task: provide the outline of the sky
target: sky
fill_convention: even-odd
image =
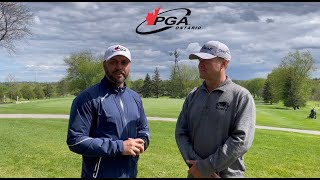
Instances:
[[[320,48],[320,2],[188,2],[23,2],[34,15],[34,23],[30,28],[32,35],[23,40],[16,43],[17,54],[11,54],[5,49],[0,46],[0,82],[6,82],[9,76],[14,76],[15,81],[57,82],[66,76],[68,67],[64,62],[70,55],[89,50],[96,56],[103,55],[108,47],[116,44],[120,44],[126,47],[131,51],[132,59],[130,76],[131,80],[144,79],[147,73],[152,76],[157,66],[161,79],[168,79],[170,75],[170,68],[174,63],[174,56],[170,56],[170,52],[176,50],[180,52],[178,59],[179,64],[186,64],[197,67],[198,61],[187,59],[190,53],[199,52],[204,43],[214,40],[222,42],[230,48],[231,58],[226,74],[233,80],[247,80],[255,78],[266,78],[273,68],[277,67],[283,58],[291,52],[300,51],[309,51],[316,60],[316,67],[319,68]],[[150,13],[154,13],[156,8],[160,8],[156,25],[147,25],[146,16]],[[149,32],[168,26],[172,27],[163,31],[150,34],[137,34],[136,29],[140,32]],[[312,74],[313,78],[320,77],[320,71],[316,70]],[[186,9],[190,10],[191,14],[186,16]],[[191,27],[184,29],[176,29],[180,28]],[[165,20],[160,22],[161,18]]]

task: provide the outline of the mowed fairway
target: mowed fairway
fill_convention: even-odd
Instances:
[[[0,119],[0,139],[1,143],[0,150],[0,177],[19,177],[23,178],[30,177],[47,178],[54,177],[79,177],[81,166],[81,156],[74,153],[70,152],[66,144],[67,120],[63,119]],[[246,174],[247,177],[320,177],[320,162],[318,157],[320,153],[320,136],[286,132],[262,130],[257,129],[254,143],[252,147],[245,156],[245,160],[247,169]],[[187,166],[183,162],[175,142],[174,135],[175,122],[149,121],[151,136],[150,146],[146,152],[140,156],[138,177],[144,177],[148,178],[157,177],[186,177]]]

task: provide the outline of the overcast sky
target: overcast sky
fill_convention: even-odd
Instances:
[[[178,49],[181,53],[178,59],[180,63],[186,63],[196,66],[198,62],[188,60],[188,55],[193,52],[198,52],[204,43],[211,40],[221,41],[229,47],[232,56],[227,73],[233,80],[246,80],[259,77],[265,78],[281,61],[288,53],[297,50],[310,51],[317,63],[318,68],[320,55],[320,2],[295,3],[291,2],[205,2],[198,3],[192,2],[118,2],[24,2],[35,15],[34,23],[31,28],[33,35],[25,40],[17,43],[17,54],[10,54],[0,46],[0,82],[4,82],[10,73],[19,81],[56,82],[65,77],[67,67],[64,63],[64,59],[75,53],[88,49],[96,55],[103,55],[108,46],[120,43],[130,49],[132,55],[131,74],[131,79],[135,80],[140,78],[144,79],[147,73],[152,76],[158,66],[161,79],[168,79],[170,74],[170,66],[174,64],[174,57],[169,55],[169,52]],[[136,33],[136,27],[140,31],[150,31],[167,26],[162,21],[153,26],[147,26],[145,21],[147,14],[153,12],[160,7],[159,17],[176,17],[178,21],[185,16],[186,11],[181,9],[161,14],[160,13],[177,8],[186,8],[191,11],[191,15],[186,17],[189,26],[200,27],[202,29],[176,29],[176,25],[164,31],[152,34],[142,35]],[[317,69],[311,77],[319,77],[320,73]],[[182,21],[179,26],[185,25]]]

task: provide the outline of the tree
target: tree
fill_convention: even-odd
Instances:
[[[45,96],[43,89],[41,85],[42,84],[37,84],[34,89],[34,93],[36,98],[39,99],[43,99]]]
[[[197,67],[192,66],[184,64],[183,63],[177,72],[173,66],[172,65],[171,70],[170,79],[168,82],[167,90],[168,90],[170,97],[175,98],[182,98],[187,96],[194,87],[201,85],[202,81],[199,77],[199,75]]]
[[[15,42],[24,38],[28,35],[31,35],[31,31],[30,31],[29,27],[33,22],[33,15],[30,11],[23,3],[19,2],[0,2],[0,46],[1,46],[7,49],[9,53],[14,52],[16,52],[15,43]]]
[[[69,58],[65,58],[64,61],[68,67],[67,71],[67,75],[65,79],[68,83],[69,90],[75,95],[79,93],[83,90],[99,82],[104,75],[103,65],[101,61],[102,57],[96,57],[89,51],[83,51],[78,53],[72,54]]]
[[[142,94],[144,98],[147,98],[152,97],[152,82],[148,73],[147,74],[144,81],[142,90]]]
[[[308,84],[311,85],[311,95],[309,99],[313,101],[320,101],[320,83],[319,79],[315,78],[316,79],[310,80],[312,81]]]
[[[132,85],[131,83],[132,87],[130,88],[140,94],[142,94],[143,87],[144,81],[143,79],[139,79],[135,81],[132,81]]]
[[[171,66],[171,71],[168,89],[170,97],[173,98],[179,98],[183,96],[181,92],[182,89],[184,89],[183,84],[180,78],[179,72],[174,69],[176,69],[175,66]]]
[[[244,87],[246,87],[250,92],[253,96],[254,98],[259,97],[263,96],[262,95],[262,91],[265,81],[265,79],[263,78],[255,78],[250,80],[249,80],[244,83]]]
[[[67,95],[68,93],[68,86],[67,82],[64,78],[57,83],[57,88],[56,86],[57,93],[59,96],[63,96],[63,97]]]
[[[190,92],[192,90],[196,87],[200,86],[203,81],[199,76],[198,68],[195,66],[185,64],[181,64],[179,68],[179,72],[182,85],[183,89],[182,91],[180,90],[181,93],[180,93],[179,97],[186,97]]]
[[[284,104],[287,107],[293,107],[295,110],[305,106],[308,99],[311,93],[311,89],[308,84],[310,81],[311,72],[315,70],[315,61],[313,57],[309,51],[303,52],[299,52],[297,49],[294,53],[290,53],[285,57],[283,59],[280,64],[280,68],[282,69],[282,76],[284,76],[283,98]]]
[[[15,91],[17,90],[17,86],[15,80],[16,82],[15,75],[10,73],[9,74],[6,78],[6,82],[8,83],[9,90],[8,94],[10,98],[11,103],[12,101],[12,100],[14,97]]]
[[[154,70],[154,74],[152,78],[152,85],[153,83],[152,90],[152,95],[153,93],[156,97],[157,99],[162,93],[162,88],[160,76],[158,68],[156,66],[155,72]]]
[[[45,97],[49,98],[53,96],[55,92],[55,89],[53,85],[49,83],[47,83],[45,84],[44,93]]]
[[[5,102],[5,98],[8,91],[8,87],[3,84],[0,84],[0,100],[1,102]]]
[[[272,97],[271,88],[271,84],[269,79],[268,78],[265,82],[264,87],[263,85],[263,90],[262,94],[263,100],[265,103],[269,103],[272,104]]]
[[[31,85],[30,84],[27,84],[23,85],[21,89],[21,93],[23,98],[28,100],[33,99],[35,98],[35,94],[33,90]]]

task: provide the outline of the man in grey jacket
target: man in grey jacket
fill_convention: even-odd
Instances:
[[[190,54],[189,59],[198,59],[199,63],[198,68],[200,76],[204,81],[202,85],[190,92],[185,101],[177,122],[175,132],[176,142],[183,158],[189,167],[188,174],[188,178],[199,177],[220,177],[224,178],[233,177],[244,177],[245,168],[244,163],[244,155],[252,145],[255,131],[256,113],[254,99],[248,90],[234,83],[226,74],[226,68],[231,59],[230,50],[226,45],[218,41],[209,41],[203,45],[199,53]]]

